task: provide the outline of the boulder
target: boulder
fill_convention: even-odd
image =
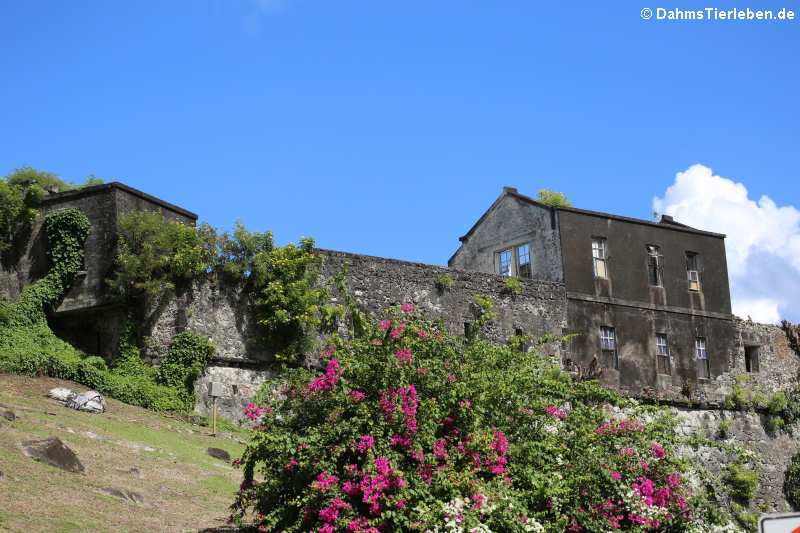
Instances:
[[[102,395],[95,391],[87,391],[68,398],[65,402],[65,407],[88,412],[97,413],[103,413],[106,408],[106,403]]]
[[[129,490],[112,487],[105,487],[98,490],[108,495],[128,501],[137,505],[147,507],[151,504],[140,494]]]
[[[21,444],[25,455],[39,460],[50,465],[75,473],[84,473],[84,467],[73,451],[69,448],[57,437],[51,437],[46,439],[36,440],[30,440],[22,441]]]
[[[49,397],[61,402],[66,402],[70,396],[77,396],[77,393],[67,388],[60,387],[52,389],[47,393]]]
[[[206,450],[208,454],[213,457],[227,462],[231,462],[231,457],[227,451],[219,448],[210,447]]]
[[[143,472],[137,467],[131,467],[130,469],[126,470],[120,470],[118,471],[122,473],[131,475],[140,479],[142,479],[145,477]]]
[[[10,410],[3,410],[0,412],[0,416],[4,418],[9,421],[13,421],[17,418],[14,412]]]

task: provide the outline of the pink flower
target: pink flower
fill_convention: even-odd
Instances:
[[[459,402],[459,407],[468,409],[471,408],[471,402],[467,399],[465,399]]]
[[[412,312],[414,311],[414,307],[411,303],[404,302],[402,305],[402,309],[403,313],[407,314]]]
[[[339,510],[332,505],[319,511],[318,515],[320,519],[325,522],[337,522]]]
[[[456,377],[453,375],[451,375],[447,378],[449,382],[453,382],[456,381]]]
[[[285,468],[287,470],[293,470],[296,465],[300,464],[293,458],[292,458],[286,463]]]
[[[418,337],[422,338],[426,338],[429,337],[428,333],[424,330],[420,328],[420,329],[417,330]]]
[[[375,442],[373,437],[370,435],[364,435],[360,437],[360,441],[356,443],[356,448],[364,455],[370,448],[374,447]]]
[[[331,359],[328,363],[324,375],[313,380],[311,384],[308,385],[307,389],[307,393],[318,392],[322,392],[333,388],[335,384],[338,380],[342,373],[337,359]]]
[[[656,458],[662,458],[666,456],[664,449],[660,446],[654,443],[652,445],[652,449]]]
[[[360,494],[361,490],[358,484],[348,481],[342,484],[342,490],[347,494],[354,496]]]
[[[556,418],[560,418],[562,419],[566,417],[566,414],[561,410],[552,405],[548,405],[545,409],[546,413]]]
[[[322,471],[317,477],[317,481],[312,483],[310,486],[316,490],[321,492],[325,492],[328,488],[338,483],[339,479],[335,475],[330,474],[326,471]]]
[[[395,435],[391,438],[390,443],[393,447],[396,445],[404,449],[408,449],[412,444],[412,440],[407,438],[402,437],[398,435]]]
[[[393,339],[395,339],[402,334],[402,330],[393,328],[390,333],[390,337]]]
[[[447,459],[448,455],[446,451],[446,442],[443,438],[434,443],[433,450],[434,456],[441,459]]]
[[[406,499],[401,499],[395,503],[395,507],[400,508],[405,508],[406,506]]]
[[[271,411],[272,409],[268,411],[256,406],[252,403],[250,403],[245,406],[245,408],[243,412],[245,417],[251,420],[255,420],[261,417],[263,412],[264,413]]]
[[[613,471],[612,470],[611,475],[614,479],[618,481],[622,479],[622,476],[617,471]]]
[[[403,349],[396,351],[395,356],[401,364],[406,364],[411,362],[412,358],[410,350],[406,349]]]
[[[357,390],[353,390],[347,393],[347,395],[351,397],[354,403],[359,403],[365,399],[366,397],[364,394]]]
[[[379,321],[378,327],[385,330],[390,328],[390,321],[386,319]]]

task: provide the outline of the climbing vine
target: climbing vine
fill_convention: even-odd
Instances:
[[[44,322],[46,317],[45,313],[56,305],[64,295],[76,273],[80,269],[83,258],[83,246],[90,229],[87,217],[78,209],[67,209],[47,214],[45,218],[45,229],[48,245],[47,254],[51,267],[47,275],[30,286],[24,291],[17,302],[13,304],[5,303],[8,309],[13,308],[13,312],[8,314],[8,320],[12,326],[24,326]]]
[[[83,246],[90,229],[88,220],[82,212],[75,208],[47,214],[44,227],[47,238],[47,255],[50,261],[50,269],[44,277],[24,290],[17,302],[0,302],[0,370],[27,375],[47,375],[76,381],[124,402],[157,410],[191,410],[194,406],[194,394],[191,384],[213,353],[214,347],[208,340],[187,331],[175,338],[162,369],[156,369],[143,362],[136,344],[135,323],[131,317],[120,339],[118,356],[111,371],[102,358],[85,354],[58,338],[48,327],[46,313],[56,307],[67,291],[83,260]]]

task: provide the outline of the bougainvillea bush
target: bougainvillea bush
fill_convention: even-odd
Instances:
[[[410,531],[452,532],[623,531],[713,531],[727,521],[722,511],[714,510],[698,490],[702,476],[687,461],[675,458],[674,420],[666,410],[639,406],[591,382],[576,382],[535,351],[524,352],[520,342],[505,346],[453,337],[422,318],[406,303],[375,323],[366,322],[365,335],[347,343],[338,339],[321,353],[322,372],[296,368],[267,384],[245,414],[255,424],[253,436],[241,460],[245,479],[232,507],[231,521],[260,531],[377,532]]]

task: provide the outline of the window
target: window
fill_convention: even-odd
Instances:
[[[745,348],[745,366],[747,372],[759,372],[759,346],[749,346]]]
[[[603,278],[607,278],[606,253],[606,239],[602,238],[592,238],[592,250],[594,273],[595,277]]]
[[[657,365],[658,373],[667,375],[671,374],[669,354],[669,349],[667,341],[667,336],[663,334],[657,334],[656,337]]]
[[[648,263],[648,281],[650,286],[662,286],[663,268],[663,257],[658,246],[652,245],[647,245]]]
[[[701,379],[710,379],[710,375],[709,364],[707,354],[706,342],[705,338],[697,337],[695,343],[695,350],[697,369],[697,376]]]
[[[500,252],[499,254],[500,268],[500,272],[502,276],[507,277],[511,275],[512,254],[512,250],[508,249]]]
[[[505,277],[515,276],[523,278],[532,278],[532,268],[530,248],[530,244],[523,244],[518,246],[497,252],[496,268],[499,268],[499,273]]]
[[[602,356],[601,363],[605,368],[609,368],[616,369],[618,365],[615,337],[615,328],[602,326],[600,330],[601,352]]]
[[[700,291],[700,281],[699,277],[700,267],[700,258],[698,254],[690,252],[686,253],[687,274],[688,288],[692,291]]]
[[[530,246],[526,244],[516,248],[518,260],[518,276],[522,278],[532,278],[530,255]]]

